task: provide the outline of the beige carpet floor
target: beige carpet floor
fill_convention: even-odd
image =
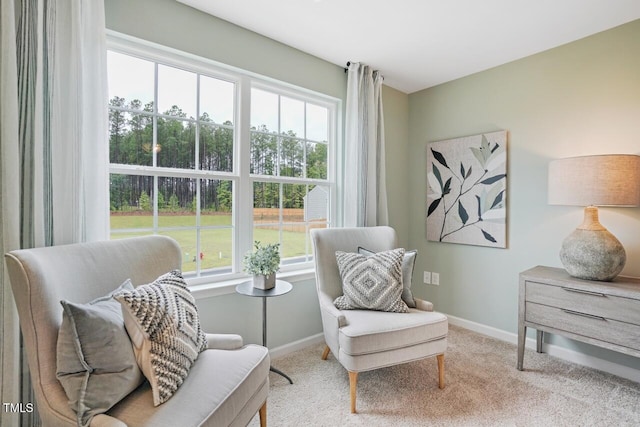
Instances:
[[[358,414],[350,414],[348,374],[331,354],[326,362],[321,360],[323,345],[315,345],[273,360],[273,366],[288,374],[294,381],[293,386],[277,374],[270,373],[271,384],[268,405],[268,425],[272,427],[289,426],[545,426],[640,426],[640,384],[529,350],[525,353],[525,372],[516,370],[516,346],[457,327],[450,326],[448,350],[446,354],[446,389],[440,390],[437,385],[437,364],[434,358],[359,374],[357,396]],[[259,426],[257,415],[249,426]]]

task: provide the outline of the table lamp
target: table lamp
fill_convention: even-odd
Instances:
[[[640,156],[634,155],[614,154],[616,155],[597,155],[567,158],[550,161],[548,173],[548,204],[556,205],[584,206],[584,222],[564,240],[560,252],[560,260],[569,274],[574,277],[588,280],[611,281],[622,271],[626,261],[626,255],[623,245],[599,222],[597,206],[622,206],[631,207],[640,205]]]

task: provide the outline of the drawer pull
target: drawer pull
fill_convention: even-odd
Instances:
[[[570,292],[592,295],[593,296],[606,297],[606,295],[602,293],[584,290],[572,288],[564,287],[561,288],[564,290]]]
[[[589,314],[575,311],[566,309],[560,309],[564,312],[568,314],[576,315],[593,319],[605,321],[607,320],[603,317]]]

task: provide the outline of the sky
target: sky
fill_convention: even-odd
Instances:
[[[123,97],[127,102],[138,98],[144,105],[154,100],[154,63],[146,60],[115,52],[108,51],[108,72],[109,100],[116,96]],[[163,113],[176,104],[189,117],[197,117],[197,74],[177,68],[158,64],[158,110]],[[292,131],[299,137],[305,137],[305,103],[306,105],[306,139],[318,141],[327,141],[328,125],[328,108],[289,97],[280,96],[281,132]],[[200,113],[206,112],[215,123],[234,122],[235,83],[217,78],[200,75]],[[264,90],[252,88],[251,107],[251,127],[265,124],[270,131],[278,131],[278,95]]]

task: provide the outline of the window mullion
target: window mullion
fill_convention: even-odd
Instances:
[[[195,133],[195,158],[194,160],[195,170],[200,170],[200,128],[201,124],[200,117],[201,119],[200,104],[200,98],[201,94],[200,91],[200,87],[201,75],[197,73],[196,88],[196,110]]]
[[[159,222],[158,216],[159,214],[158,204],[159,190],[158,180],[159,180],[158,176],[153,176],[153,190],[154,192],[152,201],[153,205],[153,226],[154,234],[158,234]]]
[[[236,246],[235,244],[234,271],[242,271],[242,255],[253,248],[253,181],[250,176],[251,152],[251,133],[250,129],[251,111],[251,81],[245,77],[240,80],[237,91],[238,101],[237,135],[238,141],[238,151],[237,160],[234,169],[238,172],[239,178],[234,189],[234,213],[235,225],[234,229]]]
[[[282,107],[281,102],[281,97],[282,96],[278,95],[277,112],[277,145],[276,150],[277,148],[276,169],[276,176],[281,176],[281,170],[282,148],[283,142],[281,126],[282,111],[281,110]]]
[[[305,101],[304,105],[303,122],[304,129],[303,127],[303,165],[302,176],[307,179],[307,171],[308,167],[307,162],[307,150],[308,146],[307,133],[307,104]]]
[[[197,276],[200,276],[202,268],[201,261],[199,254],[203,251],[202,247],[201,232],[201,214],[200,210],[201,202],[201,179],[195,179],[196,185],[196,194],[195,198],[196,202],[195,213],[196,226],[195,230],[196,236],[196,270]],[[196,74],[196,119],[195,126],[194,169],[199,172],[200,168],[200,155],[199,151],[200,145],[200,112],[200,82],[201,78],[200,74]]]
[[[278,225],[279,235],[280,251],[282,252],[283,237],[284,209],[284,184],[280,182],[279,187],[279,218]]]
[[[154,92],[153,121],[152,119],[153,127],[152,160],[153,167],[157,167],[158,139],[158,122],[157,118],[158,108],[158,64],[154,63]],[[158,206],[159,191],[158,180],[158,176],[154,176],[153,181],[154,192],[153,203],[153,226],[154,234],[158,234],[159,221],[158,217],[159,213]]]

